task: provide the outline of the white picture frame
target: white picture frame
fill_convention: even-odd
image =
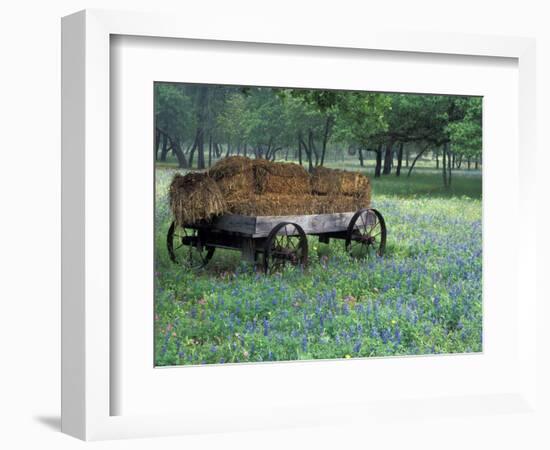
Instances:
[[[325,48],[337,53],[352,49],[407,53],[411,59],[435,55],[459,55],[471,57],[507,58],[518,61],[518,149],[531,152],[535,147],[535,44],[532,39],[427,33],[403,33],[355,30],[328,37],[321,31],[303,36],[298,30],[264,31],[218,27],[211,29],[188,22],[182,29],[180,18],[167,15],[88,10],[65,17],[62,23],[62,383],[62,431],[86,440],[242,430],[318,424],[351,423],[383,416],[388,421],[401,420],[437,407],[443,416],[496,415],[495,428],[500,423],[498,413],[509,411],[524,420],[531,420],[541,406],[536,403],[536,316],[535,265],[536,235],[526,234],[518,256],[517,275],[523,286],[516,319],[518,371],[512,390],[459,397],[423,394],[418,398],[404,392],[386,401],[381,397],[370,403],[366,400],[316,403],[305,397],[304,404],[279,404],[272,409],[245,411],[231,404],[220,404],[216,411],[189,411],[147,414],[147,410],[136,413],[112,415],[114,392],[122,387],[113,381],[112,371],[113,359],[120,356],[112,348],[112,338],[117,332],[110,300],[113,289],[111,274],[111,186],[117,183],[117,173],[112,172],[110,148],[113,144],[110,116],[113,98],[110,88],[112,72],[111,37],[115,35],[225,42],[259,45],[283,44],[289,50],[291,45],[314,49]],[[523,199],[517,207],[527,228],[535,229],[536,194],[528,175],[536,168],[536,158],[521,158],[518,162],[519,175],[514,199]],[[276,373],[278,365],[249,366],[248,370],[263,376]],[[440,366],[462,364],[460,360],[434,358]],[[319,367],[310,364],[299,369],[314,376]],[[406,414],[391,412],[397,402],[404,402]],[[396,366],[395,360],[378,360],[378,365],[383,365]],[[208,379],[218,367],[193,369],[208,370]],[[364,370],[359,366],[347,366],[353,370]],[[515,300],[519,299],[520,292],[513,292]]]

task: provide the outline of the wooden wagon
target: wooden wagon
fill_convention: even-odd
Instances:
[[[290,216],[250,216],[227,214],[218,217],[208,222],[202,222],[180,226],[172,221],[167,234],[167,246],[171,261],[180,263],[186,260],[191,267],[201,267],[207,264],[217,248],[231,249],[240,251],[244,260],[257,264],[267,273],[274,271],[288,263],[305,267],[308,261],[308,244],[307,235],[317,236],[320,242],[329,244],[331,238],[344,241],[345,249],[353,256],[382,256],[385,250],[386,240],[386,226],[383,216],[375,209],[367,208],[354,212]]]

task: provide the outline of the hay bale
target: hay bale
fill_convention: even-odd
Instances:
[[[219,160],[210,168],[209,173],[211,177],[217,180],[226,176],[232,176],[236,174],[244,171],[251,170],[254,160],[247,157],[239,156],[231,156]]]
[[[314,199],[316,214],[326,214],[350,212],[354,212],[360,209],[365,208],[370,206],[370,201],[366,201],[365,197],[359,197],[343,195],[330,195],[328,196],[314,196]]]
[[[245,198],[231,198],[227,199],[227,205],[230,213],[251,216],[274,216],[297,215],[325,214],[349,212],[354,212],[361,208],[368,207],[363,198],[359,197],[338,195],[322,196],[307,194],[302,195],[274,194],[252,194]]]
[[[313,169],[311,176],[311,184],[313,193],[320,195],[334,195],[363,196],[368,196],[370,203],[370,183],[368,178],[358,172],[350,172],[342,170],[325,168],[326,167],[317,167]]]
[[[242,197],[254,192],[256,186],[253,167],[253,160],[240,156],[232,156],[221,160],[217,162],[210,168],[209,173],[210,177],[215,180],[220,190],[224,196],[229,196],[233,197],[237,196]]]
[[[256,194],[273,194],[306,195],[311,194],[311,188],[309,174],[302,166],[294,163],[275,162],[264,160],[253,160]]]
[[[251,193],[260,194],[272,193],[277,194],[311,194],[311,187],[308,173],[302,166],[292,163],[274,162],[263,159],[251,159],[240,156],[233,156],[223,159],[214,164],[208,173],[217,182],[224,195],[233,197],[238,196],[243,198]]]
[[[178,225],[191,224],[201,221],[205,221],[209,220],[213,217],[227,212],[227,205],[223,195],[215,181],[205,173],[189,173],[184,176],[176,174],[173,179],[169,189],[169,194],[170,206],[175,220]]]

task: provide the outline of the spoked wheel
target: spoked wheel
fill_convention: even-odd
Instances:
[[[376,209],[362,209],[357,211],[350,221],[347,232],[347,237],[345,243],[346,250],[353,258],[359,258],[377,256],[381,256],[385,253],[386,239],[386,225],[383,217]]]
[[[286,264],[306,266],[308,257],[308,245],[306,235],[301,227],[295,223],[285,222],[281,222],[272,229],[266,240],[263,257],[263,264],[265,273],[273,273],[283,268]]]
[[[207,264],[214,254],[215,248],[203,245],[200,235],[199,230],[192,228],[185,228],[178,225],[172,221],[167,234],[167,247],[170,258],[174,263],[182,263],[186,262],[191,268],[201,268]]]

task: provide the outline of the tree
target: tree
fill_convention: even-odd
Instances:
[[[449,123],[448,128],[453,153],[459,155],[460,159],[464,158],[477,161],[480,159],[482,148],[482,102],[480,97],[472,97],[470,98],[464,98],[459,100],[464,112],[464,116],[462,120]]]
[[[172,150],[178,161],[180,167],[187,167],[188,163],[181,148],[181,144],[188,138],[194,118],[191,99],[186,94],[182,85],[159,83],[155,83],[154,87],[155,93],[154,99],[155,103],[155,154],[157,159],[164,161],[169,150]],[[160,156],[158,155],[160,143],[162,142],[162,148]]]
[[[335,123],[336,130],[335,131],[336,139],[340,141],[346,142],[360,149],[360,157],[362,157],[362,150],[372,150],[376,152],[377,159],[376,160],[375,176],[379,176],[380,172],[382,145],[381,138],[387,130],[388,126],[386,116],[391,104],[391,98],[385,94],[361,92],[339,92],[338,99]]]

